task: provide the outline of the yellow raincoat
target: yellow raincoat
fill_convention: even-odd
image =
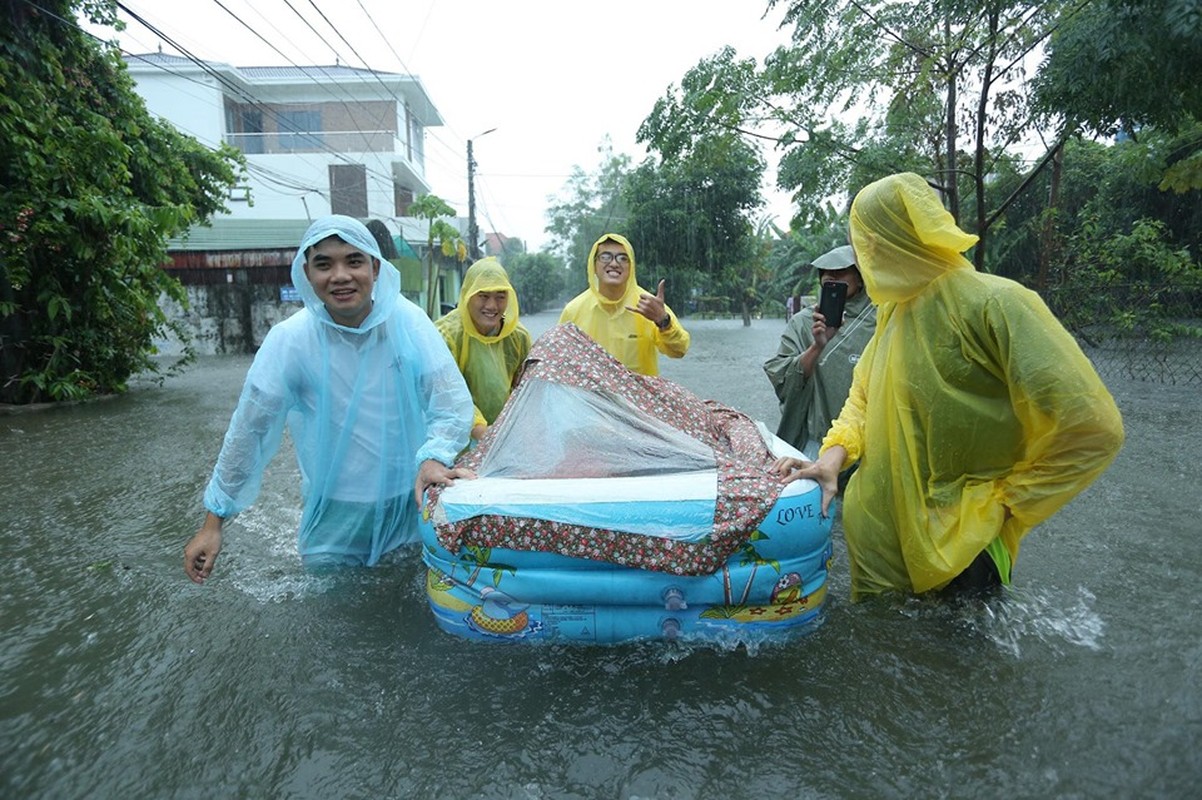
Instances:
[[[932,189],[917,175],[902,173],[877,181],[858,193],[851,210],[850,233],[868,293],[878,305],[878,326],[856,369],[849,399],[823,442],[823,449],[840,444],[848,451],[843,468],[858,460],[861,465],[846,490],[842,520],[850,557],[853,599],[893,589],[921,592],[941,588],[987,550],[1006,584],[1023,536],[1085,488],[1111,463],[1123,441],[1122,421],[1116,405],[1085,355],[1037,295],[1013,281],[977,272],[962,255],[978,238],[959,229]]]
[[[655,323],[635,311],[627,310],[637,307],[641,293],[655,295],[640,287],[637,282],[633,248],[623,236],[609,233],[598,239],[591,248],[586,266],[589,288],[572,299],[564,308],[558,323],[574,323],[612,355],[634,372],[652,376],[659,374],[657,351],[673,358],[683,357],[689,348],[690,336],[666,303],[665,310],[672,320],[662,332]],[[594,260],[600,244],[609,239],[622,245],[630,260],[625,292],[620,300],[610,300],[600,292],[598,279],[594,269]]]
[[[486,257],[474,263],[466,272],[456,308],[437,320],[435,324],[451,351],[470,391],[475,407],[473,425],[493,423],[509,396],[515,376],[531,349],[531,335],[520,323],[518,298],[503,267],[495,257]],[[477,293],[506,291],[508,302],[500,331],[494,336],[480,334],[471,318],[468,306],[469,299]]]

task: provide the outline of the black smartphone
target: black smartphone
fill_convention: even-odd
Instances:
[[[824,316],[826,327],[840,327],[843,321],[845,302],[849,286],[846,282],[829,281],[821,284],[821,291],[818,311]]]

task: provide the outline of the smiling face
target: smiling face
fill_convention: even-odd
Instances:
[[[469,315],[477,331],[482,335],[493,336],[498,333],[503,323],[504,315],[507,309],[509,296],[507,291],[483,291],[477,292],[470,297],[467,303]]]
[[[598,280],[598,288],[602,295],[612,300],[620,299],[624,295],[630,271],[630,259],[624,246],[615,241],[606,241],[597,246],[593,267]]]
[[[318,298],[324,305],[334,322],[347,327],[358,327],[369,314],[372,307],[372,289],[379,272],[379,261],[357,247],[332,236],[313,245],[306,253],[304,271]]]

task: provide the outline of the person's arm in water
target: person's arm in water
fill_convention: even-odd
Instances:
[[[224,520],[249,507],[257,497],[264,469],[277,451],[282,437],[288,405],[284,396],[263,390],[249,374],[239,401],[233,414],[204,497],[206,517],[199,530],[184,547],[184,569],[189,579],[201,585],[211,574],[222,545],[222,528]],[[270,333],[256,358],[275,358],[276,339]]]
[[[222,545],[222,528],[224,520],[211,512],[206,512],[206,517],[200,529],[185,546],[184,555],[184,566],[186,574],[194,583],[203,584],[211,573]]]

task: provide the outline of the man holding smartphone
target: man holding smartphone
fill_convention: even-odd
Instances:
[[[811,262],[820,278],[820,298],[843,298],[843,309],[824,303],[804,308],[787,322],[777,354],[766,361],[763,367],[778,397],[781,415],[777,435],[800,450],[811,460],[816,459],[819,444],[848,396],[854,367],[876,328],[876,310],[866,292],[851,246],[842,246],[828,252]]]

